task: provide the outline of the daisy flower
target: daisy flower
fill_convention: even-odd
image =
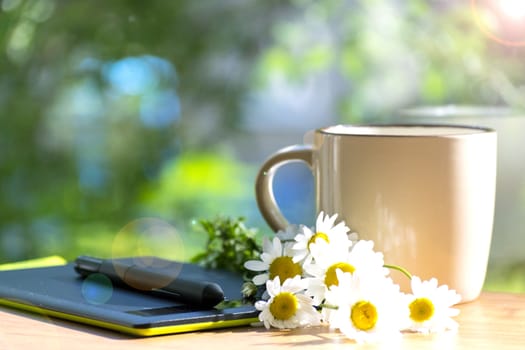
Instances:
[[[351,250],[345,249],[330,250],[323,246],[317,245],[312,247],[312,255],[315,259],[310,263],[305,263],[303,267],[306,273],[310,276],[307,294],[313,297],[316,306],[323,301],[326,292],[330,287],[339,285],[337,270],[344,272],[351,273],[357,271],[363,276],[382,278],[388,275],[389,271],[384,266],[383,254],[373,250],[373,241],[360,240],[354,245]]]
[[[270,298],[268,301],[258,301],[255,305],[256,309],[260,311],[259,319],[265,326],[268,330],[272,326],[278,328],[285,328],[289,329],[304,326],[316,325],[320,324],[320,314],[314,307],[312,303],[312,299],[303,294],[305,287],[304,281],[298,276],[288,279],[281,284],[278,276],[271,280],[266,281],[266,288]]]
[[[337,309],[330,310],[325,316],[331,328],[338,329],[347,337],[359,343],[366,343],[397,339],[401,336],[399,327],[403,309],[400,302],[402,296],[397,285],[389,278],[369,278],[358,273],[351,274],[336,270],[339,284],[331,288],[326,294],[327,304],[338,306]]]
[[[249,260],[244,263],[244,267],[249,270],[262,273],[255,276],[253,279],[254,285],[262,285],[268,280],[274,280],[275,277],[279,277],[283,281],[289,278],[302,275],[303,271],[301,264],[293,261],[293,253],[291,247],[291,243],[282,244],[278,237],[274,237],[272,241],[266,238],[263,240],[263,251],[259,258],[262,260]]]
[[[458,303],[461,299],[460,295],[453,290],[449,290],[447,285],[438,286],[438,282],[434,277],[428,281],[421,281],[420,277],[414,276],[411,281],[412,295],[408,295],[409,325],[408,330],[426,333],[440,332],[446,330],[456,330],[459,324],[450,318],[459,315],[459,310],[451,307]]]
[[[350,230],[343,221],[334,226],[337,214],[330,217],[322,212],[321,211],[316,220],[315,230],[313,230],[305,226],[302,226],[302,231],[295,238],[296,242],[293,247],[295,254],[294,261],[300,261],[306,258],[310,253],[312,246],[319,245],[328,245],[345,249],[352,245],[352,239],[357,240],[356,234],[352,234],[351,239],[348,234]]]

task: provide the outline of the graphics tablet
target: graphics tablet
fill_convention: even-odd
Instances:
[[[83,279],[75,272],[73,263],[67,265],[16,270],[0,271],[0,304],[11,307],[110,329],[139,336],[149,336],[246,325],[257,321],[258,311],[250,305],[221,309],[205,309],[184,304],[162,294],[153,292],[145,292],[114,286],[106,279],[89,278]],[[227,300],[241,300],[241,286],[243,282],[240,276],[226,271],[208,270],[195,265],[182,264],[181,277],[211,281],[220,284]]]

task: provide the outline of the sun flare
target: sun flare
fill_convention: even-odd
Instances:
[[[499,0],[498,5],[502,13],[509,18],[517,20],[520,19],[520,20],[525,18],[525,1],[521,0]]]

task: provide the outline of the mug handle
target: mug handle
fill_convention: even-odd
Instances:
[[[268,158],[259,170],[256,178],[255,191],[257,204],[262,215],[270,227],[276,232],[280,230],[285,230],[289,223],[283,215],[276,202],[273,191],[273,179],[277,169],[286,163],[296,161],[301,161],[307,164],[312,171],[312,159],[313,149],[311,145],[293,145],[279,150]]]

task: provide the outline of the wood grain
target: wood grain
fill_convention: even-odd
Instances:
[[[135,338],[114,332],[34,314],[4,308],[0,308],[0,349],[4,350],[35,349],[39,350],[74,349],[149,349],[197,349],[228,350],[243,349],[262,350],[279,348],[286,349],[328,349],[353,348],[354,343],[337,332],[321,327],[283,331],[248,327],[145,338]],[[404,334],[399,343],[391,344],[355,346],[360,349],[493,349],[525,349],[525,294],[483,293],[479,299],[471,303],[459,305],[460,315],[456,318],[460,325],[459,331],[432,335]]]

